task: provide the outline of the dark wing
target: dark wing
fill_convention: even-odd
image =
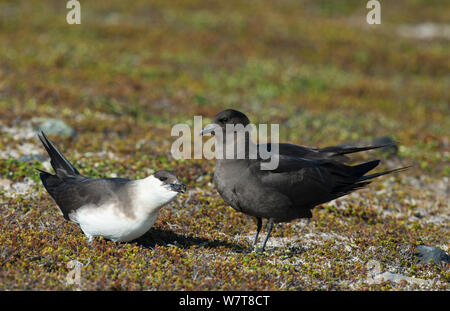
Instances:
[[[82,176],[78,171],[63,155],[52,143],[42,131],[39,138],[51,158],[51,164],[56,173],[55,175],[49,173],[41,170],[40,177],[45,188],[55,201],[61,210],[66,219],[70,220],[69,216],[71,212],[85,205],[101,205],[106,202],[124,200],[128,201],[128,194],[125,185],[130,181],[127,179],[115,178],[95,179]]]
[[[388,147],[395,146],[399,143],[395,142],[388,142],[390,143],[361,147],[357,147],[349,145],[341,145],[322,148],[310,148],[303,146],[285,143],[281,143],[277,144],[279,154],[286,156],[295,157],[299,157],[307,159],[332,159],[336,161],[342,162],[346,162],[350,159],[344,155],[348,154],[360,152],[375,149]],[[270,143],[257,145],[270,153],[274,145],[275,144]]]
[[[371,150],[373,149],[386,148],[396,146],[399,144],[396,142],[389,142],[385,144],[370,145],[372,146],[357,147],[349,145],[344,145],[332,146],[319,149],[318,148],[318,152],[324,156],[329,157],[343,156],[343,155],[347,154],[354,153]]]
[[[276,169],[269,171],[261,170],[260,161],[255,161],[252,168],[253,174],[257,175],[262,185],[268,189],[272,189],[280,193],[289,198],[293,206],[298,206],[311,208],[316,205],[324,203],[349,193],[370,183],[370,179],[393,172],[398,170],[389,171],[363,176],[369,171],[376,167],[379,163],[379,160],[372,161],[353,166],[346,165],[338,161],[331,159],[315,159],[289,156],[281,154],[278,157],[279,164]]]
[[[310,148],[298,145],[291,144],[285,143],[279,143],[278,145],[277,143],[279,155],[280,154],[288,156],[301,157],[306,157],[311,158],[320,157],[319,150],[320,149],[314,148]],[[268,143],[266,144],[260,144],[259,143],[258,148],[263,148],[263,150],[268,150],[266,151],[271,152],[273,147],[276,145],[272,143]]]
[[[50,163],[55,171],[55,172],[59,177],[74,176],[81,175],[78,171],[63,155],[52,143],[48,138],[42,130],[41,134],[43,134],[38,136],[47,152],[51,159]]]
[[[55,175],[46,174],[44,185],[46,189],[53,198],[61,210],[64,216],[68,220],[70,220],[70,213],[85,205],[99,206],[107,202],[129,201],[128,194],[125,187],[129,180],[127,179],[114,178],[108,179],[93,179],[80,176],[69,178],[61,179]]]

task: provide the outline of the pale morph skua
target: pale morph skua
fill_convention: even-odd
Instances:
[[[41,171],[40,177],[45,188],[55,201],[63,214],[64,218],[78,224],[90,242],[94,236],[100,236],[115,241],[131,241],[143,235],[152,227],[156,220],[160,209],[166,204],[172,201],[180,192],[184,192],[186,188],[173,173],[164,170],[158,171],[144,179],[132,180],[121,178],[91,178],[81,175],[78,171],[49,140],[43,132],[39,137],[51,159],[51,163],[56,175]]]

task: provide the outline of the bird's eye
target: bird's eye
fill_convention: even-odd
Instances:
[[[167,177],[159,177],[160,181],[166,181],[167,179]]]
[[[228,119],[229,118],[225,117],[219,120],[223,123],[224,123],[228,121]]]

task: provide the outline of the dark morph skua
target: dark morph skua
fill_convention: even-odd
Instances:
[[[343,160],[347,154],[385,147],[387,145],[377,145],[362,147],[340,146],[334,146],[323,148],[311,148],[287,143],[256,145],[251,141],[248,131],[244,129],[250,122],[246,115],[239,111],[228,109],[217,114],[211,123],[202,130],[201,135],[213,134],[216,138],[222,140],[215,143],[222,144],[223,159],[216,159],[216,167],[214,173],[214,184],[225,202],[238,211],[256,217],[257,223],[257,230],[252,249],[257,243],[259,234],[261,230],[263,217],[268,219],[268,230],[261,249],[264,250],[274,224],[280,222],[287,222],[295,219],[312,217],[311,209],[316,206],[346,195],[369,184],[374,178],[405,169],[402,168],[366,175],[379,164],[379,160],[371,161],[352,166],[345,164]],[[262,165],[274,159],[264,159],[260,153],[260,146],[264,150],[278,149],[278,154],[274,154],[278,163],[276,168],[268,170],[262,169]],[[243,158],[236,157],[238,148],[245,149]],[[231,158],[226,156],[227,150],[233,150]],[[250,150],[257,150],[256,156],[252,158]],[[232,128],[231,134],[227,129],[227,125]]]

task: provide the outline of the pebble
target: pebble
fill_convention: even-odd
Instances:
[[[450,263],[450,259],[449,255],[440,249],[435,247],[431,247],[423,245],[421,245],[416,248],[416,255],[418,259],[418,263],[429,263],[430,261],[438,265],[442,262],[446,263]]]
[[[31,122],[35,131],[44,131],[46,135],[58,135],[68,137],[75,137],[76,133],[74,129],[67,125],[64,121],[56,119],[48,118],[32,118]]]

